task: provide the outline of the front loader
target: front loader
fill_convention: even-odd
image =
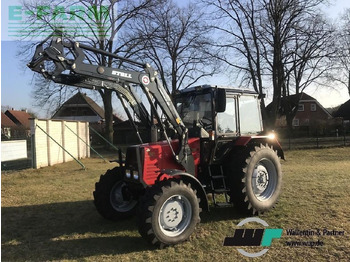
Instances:
[[[91,46],[61,37],[49,37],[37,46],[32,60],[28,65],[32,70],[57,83],[89,89],[106,89],[113,90],[119,98],[140,141],[139,145],[131,145],[127,148],[125,160],[119,157],[119,166],[106,172],[95,185],[94,202],[97,210],[105,219],[116,220],[124,219],[137,214],[140,235],[153,245],[163,247],[177,244],[188,239],[200,221],[200,212],[204,210],[209,211],[208,195],[212,194],[213,204],[217,206],[229,205],[246,214],[256,214],[270,210],[276,203],[281,191],[282,173],[279,158],[284,158],[284,154],[279,143],[273,134],[263,132],[259,96],[253,91],[205,85],[183,90],[171,98],[159,79],[156,72],[150,65],[127,59]],[[138,120],[151,131],[147,138],[141,137],[132,115],[136,115]],[[102,61],[110,60],[125,67],[104,66],[92,60],[91,56],[98,57]],[[139,98],[139,90],[145,95],[147,102]],[[223,195],[221,202],[217,200],[217,195]]]

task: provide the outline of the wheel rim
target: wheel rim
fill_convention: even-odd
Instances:
[[[116,211],[121,212],[127,212],[134,208],[136,206],[137,202],[137,201],[132,199],[132,195],[130,193],[130,200],[128,200],[124,199],[123,192],[123,188],[125,191],[126,187],[126,184],[122,181],[118,181],[113,187],[110,194],[110,202],[112,206]]]
[[[161,207],[159,215],[159,223],[161,231],[167,236],[175,237],[179,235],[184,232],[189,225],[191,221],[192,213],[192,208],[189,200],[185,196],[179,195],[173,195],[165,201]]]
[[[255,196],[258,200],[263,201],[270,199],[274,193],[276,189],[278,177],[277,175],[277,171],[275,166],[271,160],[264,158],[265,159],[261,159],[255,167],[253,173],[252,180],[252,184],[253,192]]]

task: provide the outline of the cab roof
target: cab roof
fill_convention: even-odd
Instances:
[[[241,94],[246,94],[257,95],[259,94],[255,92],[255,90],[230,87],[228,86],[207,85],[199,85],[201,86],[188,87],[190,88],[180,90],[179,93],[182,94],[189,93],[195,91],[199,92],[201,91],[205,92],[207,90],[214,90],[220,88],[220,89],[224,89],[228,92],[230,93]]]

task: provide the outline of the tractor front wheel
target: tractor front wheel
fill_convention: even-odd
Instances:
[[[195,190],[192,189],[190,184],[186,184],[181,180],[165,180],[157,183],[151,187],[146,189],[146,193],[140,202],[139,215],[139,231],[142,237],[152,244],[161,248],[180,243],[188,239],[195,229],[196,225],[200,222],[200,215],[199,199],[197,198]]]
[[[105,218],[111,220],[117,220],[127,218],[134,214],[137,206],[138,201],[134,198],[132,194],[129,190],[127,184],[123,180],[123,173],[121,167],[116,167],[116,168],[109,170],[103,175],[101,175],[100,180],[95,185],[95,190],[93,193],[94,199],[94,203],[98,212]]]

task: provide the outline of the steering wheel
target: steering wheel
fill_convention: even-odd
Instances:
[[[204,116],[197,122],[205,129],[207,129],[212,126],[212,120],[209,118]],[[204,120],[206,121],[203,121]]]

